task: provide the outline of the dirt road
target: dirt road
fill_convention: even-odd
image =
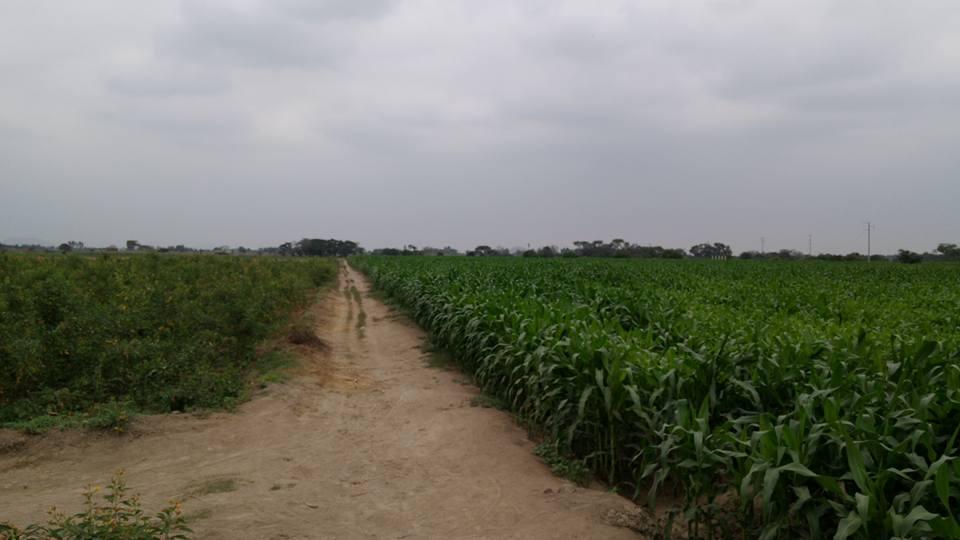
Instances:
[[[628,506],[623,499],[607,492],[578,488],[555,476],[532,454],[533,444],[505,412],[470,405],[477,392],[461,373],[426,366],[423,331],[369,295],[366,279],[344,266],[337,291],[331,291],[319,308],[317,333],[330,345],[329,351],[308,355],[290,382],[272,386],[232,414],[158,416],[141,418],[127,436],[59,432],[23,441],[9,439],[0,446],[0,519],[20,524],[41,519],[51,504],[70,511],[77,510],[83,485],[105,483],[116,469],[125,469],[130,485],[152,510],[170,498],[183,498],[198,538],[240,539],[337,538],[639,538],[634,532],[608,524],[608,515]]]

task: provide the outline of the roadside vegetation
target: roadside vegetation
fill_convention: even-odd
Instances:
[[[334,261],[316,258],[220,257],[201,255],[100,255],[96,256],[8,254],[0,253],[0,426],[39,431],[55,427],[96,427],[122,431],[130,415],[137,412],[165,412],[204,408],[232,407],[242,397],[254,368],[282,363],[280,358],[258,356],[256,346],[287,321],[292,310],[310,300],[309,292],[332,281],[338,272]]]
[[[418,257],[357,257],[351,262],[431,333],[431,341],[452,354],[489,395],[508,405],[523,422],[539,427],[546,441],[539,452],[560,474],[580,476],[582,467],[625,494],[652,503],[665,492],[681,499],[691,537],[808,538],[960,538],[960,464],[956,448],[960,425],[960,275],[951,264],[898,265],[816,262],[617,260]],[[731,513],[739,526],[729,527]]]
[[[83,493],[83,509],[74,514],[68,514],[56,508],[50,509],[48,522],[32,524],[20,528],[8,523],[0,522],[0,540],[48,540],[52,539],[75,540],[101,539],[106,540],[184,540],[190,538],[192,533],[183,514],[180,503],[175,501],[155,514],[150,516],[143,508],[139,496],[129,492],[123,473],[118,472],[102,494],[100,486],[89,486]]]

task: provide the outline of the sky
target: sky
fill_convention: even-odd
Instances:
[[[577,240],[613,239],[683,248],[702,242],[726,242],[738,251],[787,249],[806,251],[812,234],[815,252],[866,252],[865,221],[873,222],[873,252],[930,251],[940,242],[960,242],[960,2],[953,0],[715,0],[575,1],[553,0],[200,0],[140,2],[125,0],[0,0],[0,241],[84,242],[89,245],[121,245],[130,238],[151,245],[266,246],[306,237],[354,239],[369,248],[389,246],[568,245]]]

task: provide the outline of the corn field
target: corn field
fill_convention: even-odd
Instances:
[[[960,466],[956,449],[960,419],[960,267],[946,265],[684,261],[546,260],[488,258],[358,257],[351,262],[429,331],[435,344],[450,351],[486,392],[506,401],[516,414],[625,495],[651,502],[665,495],[681,502],[685,521],[693,537],[800,538],[960,538]],[[724,523],[733,514],[736,528]]]

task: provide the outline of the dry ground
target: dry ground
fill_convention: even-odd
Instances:
[[[105,483],[116,470],[124,468],[130,485],[152,510],[170,498],[181,498],[199,538],[225,539],[342,538],[638,538],[636,532],[612,525],[637,512],[624,499],[607,492],[576,487],[552,474],[532,453],[533,444],[507,413],[470,405],[478,392],[460,372],[427,367],[423,350],[424,332],[369,294],[366,279],[344,265],[337,290],[330,292],[320,306],[317,330],[330,349],[304,356],[293,379],[264,391],[234,413],[140,417],[127,436],[70,432],[27,437],[7,432],[0,434],[0,519],[19,524],[41,520],[51,504],[70,511],[77,509],[84,485]]]

